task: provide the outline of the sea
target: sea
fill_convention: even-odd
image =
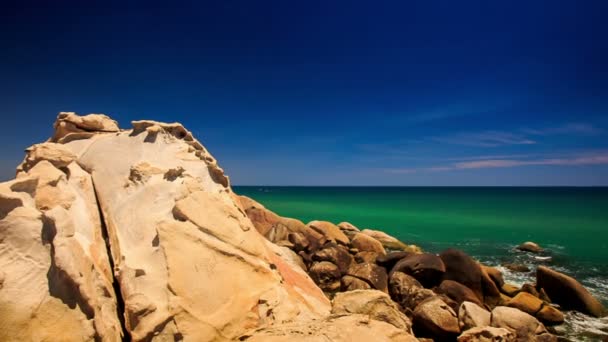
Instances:
[[[426,251],[438,253],[447,248],[459,248],[485,264],[499,267],[507,282],[517,285],[534,282],[534,269],[539,265],[545,265],[576,278],[594,295],[608,307],[608,187],[314,187],[270,186],[234,186],[234,192],[251,197],[279,215],[299,219],[306,223],[313,220],[324,220],[336,223],[347,221],[362,229],[367,228],[381,230],[396,237],[406,243],[418,245]],[[573,341],[599,341],[608,336],[608,318],[592,318],[573,311],[566,314],[566,324],[556,327],[557,331]],[[517,251],[515,247],[524,241],[533,241],[545,248],[545,252],[539,255]],[[527,273],[512,272],[501,265],[507,262],[525,264],[533,271]]]

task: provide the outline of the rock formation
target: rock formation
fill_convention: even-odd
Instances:
[[[438,255],[424,252],[381,231],[358,228],[347,222],[313,221],[307,224],[292,218],[281,217],[254,200],[234,193],[226,176],[213,157],[181,124],[150,121],[132,121],[132,129],[121,130],[116,122],[103,114],[59,113],[50,140],[28,148],[14,180],[0,184],[0,341],[64,340],[69,341],[226,341],[230,340],[255,341],[416,341],[415,334],[422,339],[472,341],[553,340],[544,326],[563,322],[563,314],[549,302],[551,297],[564,306],[600,315],[604,309],[569,277],[539,268],[538,284],[519,288],[505,283],[499,270],[482,265],[461,251],[450,249]],[[574,303],[554,292],[566,287],[576,299]]]

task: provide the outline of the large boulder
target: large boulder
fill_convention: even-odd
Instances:
[[[352,263],[347,272],[348,275],[362,280],[367,282],[372,288],[380,290],[384,292],[388,292],[388,277],[385,269],[382,267],[375,264],[365,263]]]
[[[497,288],[501,288],[505,283],[502,273],[500,270],[494,267],[484,266],[486,265],[481,265],[482,271],[486,271],[485,272],[495,284]]]
[[[356,290],[337,294],[332,301],[332,314],[336,315],[351,314],[363,314],[368,316],[372,319],[385,322],[390,324],[411,334],[411,321],[401,312],[396,304],[391,299],[388,295],[383,292],[376,290]]]
[[[551,341],[558,341],[555,337],[548,333],[544,325],[532,316],[518,309],[502,306],[498,306],[491,312],[491,327],[505,328],[514,332],[516,336],[516,341],[520,342]]]
[[[372,289],[371,285],[367,282],[358,278],[352,276],[346,275],[342,277],[341,282],[341,290],[344,291],[350,291],[359,290]]]
[[[514,297],[505,305],[516,308],[531,315],[535,316],[541,309],[543,305],[542,301],[536,297],[526,292],[520,292]]]
[[[439,255],[445,266],[445,272],[443,275],[443,280],[451,280],[459,282],[472,290],[480,300],[483,300],[482,277],[482,273],[480,265],[472,258],[461,250],[453,249],[447,249]]]
[[[414,253],[409,252],[401,251],[400,251],[396,251],[392,252],[388,252],[387,254],[383,255],[378,255],[376,262],[379,265],[384,267],[388,270],[392,270],[395,264],[400,260]]]
[[[429,288],[439,284],[446,269],[442,260],[436,255],[428,253],[421,254],[412,254],[398,261],[391,271],[391,273],[398,272],[402,272],[410,275],[417,279],[423,286]]]
[[[571,277],[544,266],[539,266],[536,273],[537,281],[537,287],[544,289],[547,294],[555,303],[560,304],[563,308],[575,310],[597,317],[601,317],[605,315],[606,311],[602,304],[587,291],[578,281]]]
[[[348,249],[344,246],[333,243],[328,243],[321,249],[312,254],[312,260],[317,261],[328,261],[336,265],[340,271],[341,275],[346,274],[348,269],[353,262],[354,258],[348,251]]]
[[[543,248],[541,247],[536,243],[529,241],[523,243],[518,246],[517,247],[518,250],[528,252],[535,253],[539,253],[543,252]]]
[[[562,324],[565,320],[564,315],[561,311],[554,307],[548,304],[544,303],[541,309],[536,313],[536,317],[542,322],[547,325],[555,325]]]
[[[382,255],[386,254],[385,250],[381,243],[377,240],[370,236],[362,233],[355,233],[351,241],[351,245],[355,248],[361,251],[373,252],[377,254]]]
[[[121,336],[137,341],[178,339],[206,341],[234,339],[247,330],[289,320],[323,320],[330,314],[330,302],[298,264],[296,258],[265,239],[255,228],[230,186],[229,180],[212,156],[182,125],[143,121],[133,122],[133,129],[120,131],[114,121],[102,115],[78,116],[72,113],[61,113],[57,119],[52,144],[32,148],[19,170],[17,180],[0,185],[0,264],[2,283],[0,294],[0,340],[121,340]]]
[[[490,312],[489,312],[478,305],[472,302],[464,301],[460,306],[458,313],[459,325],[462,331],[464,331],[472,328],[490,326],[491,316]]]
[[[318,286],[323,290],[329,292],[337,291],[341,285],[340,279],[341,277],[341,273],[338,266],[330,262],[326,261],[320,261],[312,264],[309,269],[309,273],[311,277]]]
[[[312,221],[307,224],[308,228],[309,227],[318,233],[324,236],[327,240],[335,243],[339,243],[345,245],[349,245],[349,240],[347,236],[341,231],[339,227],[330,222],[324,221]]]
[[[406,310],[413,311],[421,302],[436,295],[429,289],[424,289],[420,283],[414,278],[402,272],[395,272],[391,274],[389,282],[389,292],[392,298]]]
[[[444,294],[451,299],[456,302],[458,308],[464,301],[472,302],[480,306],[483,306],[483,304],[475,294],[474,292],[467,287],[455,281],[449,280],[444,280],[434,292]]]
[[[479,327],[473,328],[464,332],[458,337],[457,342],[515,342],[516,340],[515,334],[509,330],[504,328],[498,328],[486,326],[484,327]]]
[[[414,311],[413,316],[413,328],[416,336],[433,338],[438,340],[453,339],[460,333],[460,329],[457,315],[444,301],[437,297],[432,297],[419,304]]]

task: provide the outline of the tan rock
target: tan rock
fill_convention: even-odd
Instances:
[[[436,293],[444,294],[451,299],[457,303],[456,311],[464,301],[472,302],[480,306],[483,306],[483,304],[475,294],[472,290],[461,284],[457,282],[450,280],[444,280],[435,291]]]
[[[504,328],[497,328],[487,326],[483,327],[477,327],[466,331],[459,336],[457,340],[459,342],[515,342],[516,340],[515,334],[509,330]]]
[[[435,293],[428,289],[424,289],[420,283],[414,278],[402,272],[395,272],[391,274],[389,282],[389,291],[391,298],[401,305],[404,309],[412,311],[422,302],[428,298],[435,297]]]
[[[494,267],[484,266],[486,265],[481,265],[482,269],[490,278],[495,283],[496,287],[500,289],[505,283],[502,273],[500,270]]]
[[[545,303],[540,310],[536,313],[536,317],[542,322],[547,325],[555,325],[563,323],[565,319],[563,313],[556,308],[552,306]]]
[[[597,317],[601,317],[606,314],[606,310],[600,302],[595,298],[577,281],[573,278],[544,266],[537,267],[537,287],[543,288],[548,296],[556,303],[560,304],[563,308],[576,310]]]
[[[365,281],[358,278],[351,276],[347,275],[341,278],[341,287],[342,291],[346,291],[361,290],[370,289],[372,288],[370,284]]]
[[[502,306],[498,306],[491,313],[491,327],[505,328],[514,332],[516,336],[516,341],[520,342],[524,342],[528,341],[532,342],[539,341],[552,340],[553,336],[547,332],[545,326],[532,316],[518,309]]]
[[[51,140],[53,142],[65,143],[73,140],[90,138],[97,133],[107,133],[118,132],[119,128],[117,122],[102,114],[91,114],[83,116],[80,116],[72,112],[61,112],[58,116],[54,126],[55,132]]]
[[[525,251],[535,253],[539,253],[543,251],[543,248],[542,248],[536,243],[529,241],[528,241],[519,245],[517,248],[518,249],[522,251]]]
[[[520,292],[520,288],[514,285],[506,283],[501,288],[501,292],[509,296],[514,296],[518,293]]]
[[[325,341],[348,342],[367,342],[371,341],[384,342],[417,342],[418,340],[411,334],[388,323],[371,319],[366,315],[354,314],[350,314],[346,316],[332,316],[324,320],[310,321],[300,321],[272,326],[247,333],[240,337],[239,340],[250,342],[310,342]]]
[[[324,221],[312,221],[307,224],[308,228],[309,227],[318,233],[323,235],[328,241],[331,241],[336,243],[340,243],[344,245],[348,245],[349,241],[348,237],[341,231],[339,227],[330,222]]]
[[[472,302],[465,301],[461,304],[459,309],[458,314],[459,325],[462,331],[465,331],[474,328],[489,326],[490,324],[491,314],[489,312],[478,305]]]
[[[526,292],[520,292],[513,298],[507,303],[507,306],[516,308],[533,316],[535,316],[541,308],[543,304],[541,300]]]
[[[372,237],[368,235],[361,233],[355,233],[351,241],[352,246],[360,251],[374,252],[380,255],[385,255],[386,253],[384,248],[380,242]]]
[[[347,274],[354,277],[358,278],[367,282],[372,286],[372,288],[380,290],[384,292],[388,292],[388,279],[386,271],[381,267],[375,264],[366,263],[362,263],[358,264],[354,263],[349,267]]]
[[[419,304],[414,311],[413,318],[413,328],[416,336],[429,337],[440,340],[454,338],[460,333],[458,318],[456,314],[444,301],[437,297],[433,297],[426,300]]]
[[[381,242],[385,249],[394,250],[400,250],[415,253],[421,253],[420,248],[414,245],[408,245],[400,241],[396,238],[385,233],[381,231],[369,229],[365,229],[360,232],[365,234]]]
[[[360,229],[348,222],[342,222],[337,225],[343,232],[348,235],[348,233],[355,233],[360,231]]]
[[[393,302],[389,296],[383,292],[376,290],[357,290],[337,294],[332,301],[332,314],[336,315],[355,314],[361,314],[369,316],[370,319],[381,321],[388,323],[411,334],[411,322],[399,309],[397,305]]]

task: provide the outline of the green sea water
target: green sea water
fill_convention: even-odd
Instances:
[[[515,262],[527,264],[532,269],[541,263],[576,277],[607,305],[608,303],[608,188],[544,187],[237,187],[234,192],[253,198],[281,216],[294,217],[306,222],[314,220],[325,220],[337,223],[347,221],[362,229],[367,228],[382,230],[407,243],[413,243],[430,252],[438,252],[450,247],[460,248],[486,264],[499,266],[502,262]],[[518,252],[513,247],[525,241],[535,241],[548,250],[540,256]],[[534,281],[533,274],[517,274],[502,268],[508,281],[520,284]]]

